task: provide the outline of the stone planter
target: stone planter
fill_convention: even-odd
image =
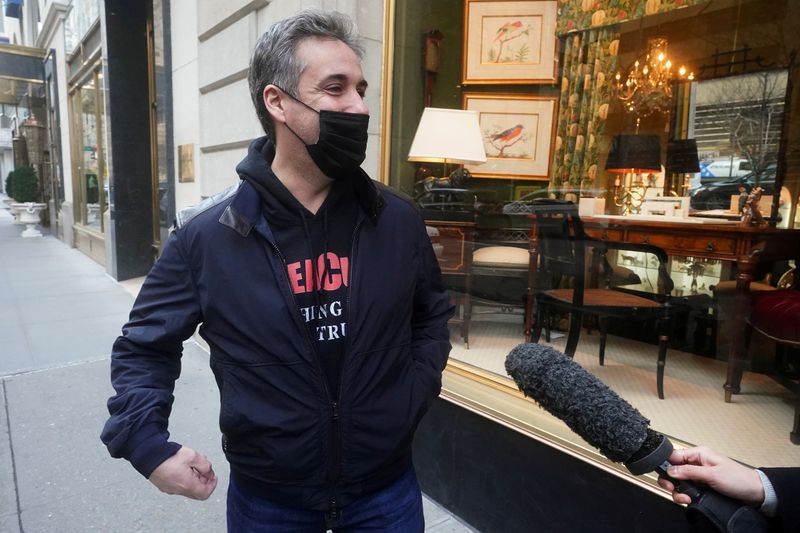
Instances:
[[[19,218],[20,212],[17,206],[22,204],[12,203],[8,205],[9,211],[13,218],[13,224],[17,225],[21,224]]]
[[[20,203],[12,204],[11,208],[19,213],[19,219],[20,223],[25,224],[26,228],[22,233],[22,237],[26,238],[37,237],[41,237],[42,233],[36,228],[40,221],[40,213],[48,206],[43,203],[26,202],[28,203]]]

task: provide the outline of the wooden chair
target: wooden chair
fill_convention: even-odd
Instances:
[[[577,348],[584,314],[598,316],[601,334],[599,360],[603,366],[608,323],[608,319],[619,318],[641,320],[657,320],[659,324],[657,374],[657,396],[663,400],[663,377],[669,337],[670,304],[669,298],[673,285],[668,273],[668,256],[661,248],[646,244],[620,243],[595,240],[585,234],[575,204],[556,200],[540,200],[532,207],[531,254],[529,281],[529,308],[533,306],[532,297],[536,305],[535,319],[531,317],[529,341],[538,342],[546,318],[551,308],[569,312],[570,322],[565,353],[572,358]],[[612,286],[614,271],[606,256],[609,249],[650,253],[658,259],[658,292],[646,297],[639,291],[623,290]],[[588,265],[586,260],[588,248],[592,250]],[[586,287],[587,271],[590,284]]]
[[[482,307],[482,314],[492,313],[513,314],[516,309],[524,316],[527,287],[527,274],[529,266],[529,249],[527,228],[514,227],[512,217],[507,215],[484,215],[477,218],[475,250],[472,258],[473,292],[474,301]]]

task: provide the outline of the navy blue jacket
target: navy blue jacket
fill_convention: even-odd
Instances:
[[[342,367],[339,403],[333,402],[316,353],[289,286],[286,267],[262,212],[258,193],[245,181],[180,218],[140,292],[122,334],[114,344],[111,363],[112,383],[117,393],[108,402],[110,417],[101,436],[113,457],[125,457],[144,477],[180,447],[167,439],[174,381],[179,377],[182,344],[200,324],[200,334],[210,346],[210,364],[220,390],[221,406],[219,420],[224,450],[234,476],[254,481],[267,498],[306,508],[323,509],[342,504],[388,483],[410,466],[410,444],[418,422],[440,391],[441,375],[451,348],[446,324],[453,312],[423,221],[413,206],[386,187],[380,193],[364,173],[369,191],[360,195],[371,200],[359,214],[352,245],[348,291],[348,335]]]
[[[777,468],[760,468],[769,479],[776,493],[778,500],[777,516],[771,520],[770,531],[790,533],[800,532],[800,467],[779,467]]]

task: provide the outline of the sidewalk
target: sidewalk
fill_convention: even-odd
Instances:
[[[207,361],[208,355],[195,341],[185,343],[182,375],[176,386],[170,429],[174,440],[188,444],[210,457],[219,478],[218,488],[207,502],[199,502],[160,493],[123,461],[111,459],[98,437],[107,416],[105,402],[112,393],[108,372],[110,349],[133,303],[133,297],[92,260],[50,236],[23,240],[20,226],[14,226],[7,210],[0,209],[0,474],[0,533],[69,532],[225,532],[225,495],[229,471],[220,447],[217,419],[218,393]],[[473,531],[428,498],[424,499],[427,532],[468,532]]]

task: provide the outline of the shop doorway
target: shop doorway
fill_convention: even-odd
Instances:
[[[108,172],[106,161],[104,87],[104,77],[99,59],[85,76],[74,85],[69,95],[71,122],[71,144],[73,187],[75,246],[80,250],[102,265],[106,265],[105,240],[107,231],[105,219],[109,201]]]

